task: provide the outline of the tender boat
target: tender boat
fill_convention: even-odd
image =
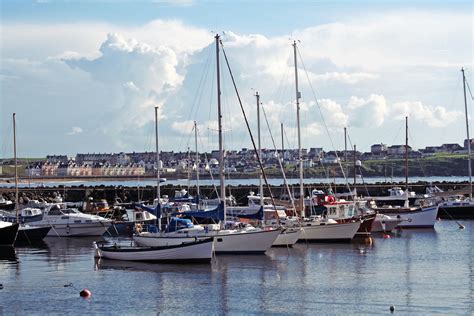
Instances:
[[[208,262],[211,260],[214,248],[213,238],[208,238],[201,240],[195,240],[192,242],[175,245],[156,247],[124,247],[115,245],[113,246],[99,246],[95,241],[94,244],[96,257],[115,260],[138,261],[147,261],[169,263]]]
[[[86,214],[80,212],[76,209],[66,207],[65,203],[51,203],[43,212],[43,218],[39,221],[30,222],[29,225],[37,227],[51,227],[51,229],[46,236],[56,236],[60,237],[71,236],[100,236],[105,233],[112,223],[112,221],[99,216]]]
[[[383,214],[376,214],[376,218],[375,220],[372,224],[372,232],[379,232],[388,233],[395,229],[398,226],[404,221],[408,221],[408,218],[402,217],[399,214],[395,217],[390,216]]]

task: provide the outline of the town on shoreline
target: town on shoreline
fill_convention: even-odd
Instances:
[[[303,166],[305,177],[321,177],[325,178],[342,177],[393,177],[405,175],[405,159],[407,155],[409,162],[408,172],[410,176],[462,176],[468,174],[467,151],[468,141],[465,139],[463,148],[458,144],[444,144],[440,146],[431,146],[418,150],[413,150],[410,146],[377,144],[371,145],[371,152],[361,152],[354,150],[330,151],[326,152],[321,148],[302,149]],[[156,152],[138,152],[122,153],[97,153],[77,154],[74,158],[63,155],[49,155],[44,158],[29,159],[25,158],[18,159],[18,174],[20,178],[34,179],[44,181],[51,179],[85,179],[90,180],[151,178],[156,177],[157,161]],[[159,152],[160,162],[160,174],[164,177],[170,179],[195,178],[198,172],[200,178],[211,178],[219,173],[219,151],[215,150],[209,153],[163,151]],[[271,178],[283,177],[278,159],[280,158],[286,177],[298,177],[298,149],[262,149],[261,156],[266,175]],[[233,177],[245,179],[258,177],[259,169],[255,151],[243,147],[240,151],[232,150],[225,151],[225,162],[224,171]],[[15,175],[13,159],[0,159],[0,178],[7,179]],[[474,143],[471,138],[471,148]]]

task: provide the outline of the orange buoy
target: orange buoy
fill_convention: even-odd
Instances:
[[[392,237],[390,235],[386,234],[384,234],[383,237],[385,239],[389,239]]]
[[[92,294],[88,289],[84,289],[80,292],[80,296],[83,297],[87,298],[91,296]]]

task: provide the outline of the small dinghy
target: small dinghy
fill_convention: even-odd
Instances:
[[[171,263],[207,262],[210,262],[214,251],[214,245],[213,238],[207,238],[202,240],[177,245],[156,247],[122,246],[117,245],[111,246],[102,246],[95,242],[94,243],[96,257],[115,260],[138,261],[143,261]]]

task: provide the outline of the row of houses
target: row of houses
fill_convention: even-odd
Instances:
[[[142,176],[146,174],[145,165],[132,163],[126,165],[118,164],[87,164],[89,163],[79,164],[72,162],[67,163],[47,161],[43,163],[37,163],[27,166],[25,170],[26,175],[31,177],[50,176],[60,177],[63,176],[135,176]]]

